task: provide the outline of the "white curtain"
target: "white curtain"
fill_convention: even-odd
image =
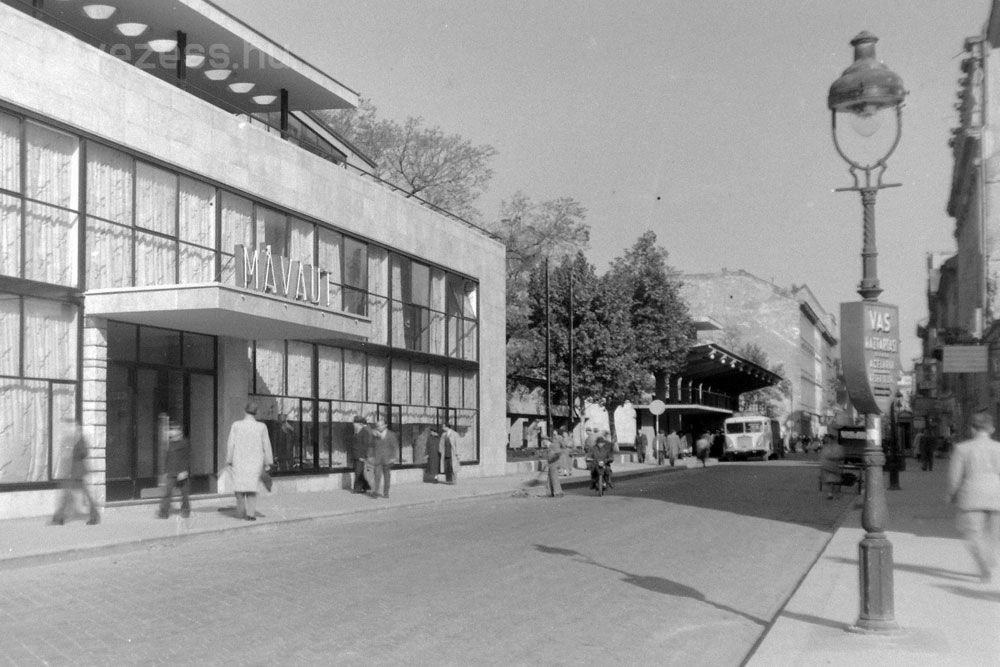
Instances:
[[[421,364],[412,364],[411,394],[411,401],[413,405],[423,406],[428,405],[427,378],[428,366]]]
[[[445,382],[445,369],[440,367],[428,367],[428,392],[427,405],[432,406],[445,406],[444,390]]]
[[[25,245],[33,251],[26,254],[24,277],[41,282],[70,286],[76,286],[78,282],[77,260],[78,250],[78,217],[76,213],[29,201],[26,205]]]
[[[16,483],[45,481],[49,475],[47,470],[50,434],[48,415],[48,384],[44,382],[24,380],[0,380],[0,483]]]
[[[24,330],[25,340],[31,341],[31,345],[26,345],[23,353],[24,373],[26,377],[72,380],[77,380],[77,307],[70,304],[33,298],[24,298]]]
[[[312,367],[312,344],[295,341],[287,341],[287,369],[288,381],[287,394],[291,396],[306,397],[313,397]]]
[[[4,195],[0,195],[0,275],[19,276],[21,271],[21,203],[19,198]]]
[[[79,184],[78,173],[78,141],[75,137],[40,125],[29,121],[24,129],[27,143],[27,179],[25,193],[27,197],[69,209],[77,209]]]
[[[463,380],[463,371],[456,369],[448,369],[448,407],[453,408],[461,408],[463,404],[462,400]]]
[[[464,392],[463,407],[473,409],[478,408],[477,375],[476,371],[466,371],[464,374]]]
[[[303,264],[316,265],[313,254],[314,248],[314,226],[310,223],[292,218],[290,221],[289,248],[288,255],[289,259],[298,261]]]
[[[174,239],[151,235],[136,231],[135,236],[135,282],[136,286],[155,285],[165,285],[176,284],[175,270],[177,265],[177,243]]]
[[[20,192],[20,120],[16,117],[0,113],[0,187],[16,192]]]
[[[180,180],[179,201],[179,237],[183,241],[209,248],[215,248],[215,188],[199,181],[182,176]]]
[[[319,397],[325,399],[339,399],[343,397],[342,385],[343,381],[343,368],[342,349],[321,345],[318,348],[318,373]]]
[[[343,278],[341,270],[341,258],[342,234],[321,227],[318,231],[319,235],[318,242],[318,265],[320,269],[328,272],[327,278],[329,282],[331,308],[338,310],[342,309],[341,286]]]
[[[0,341],[4,341],[0,348],[0,375],[19,375],[20,347],[21,338],[20,333],[20,298],[12,295],[2,294],[0,298]]]
[[[285,342],[280,340],[277,341],[256,341],[256,366],[257,382],[256,393],[268,395],[281,395],[285,393],[284,370]]]
[[[130,285],[132,278],[132,228],[91,218],[88,218],[87,231],[87,288],[125,287]]]
[[[403,294],[403,278],[404,264],[410,260],[393,255],[391,262],[391,309],[392,313],[391,320],[391,345],[398,348],[406,348],[406,343],[404,310],[402,301],[407,296]]]
[[[224,191],[222,195],[221,245],[220,249],[223,254],[223,261],[221,282],[232,283],[235,275],[234,260],[232,256],[236,245],[242,245],[249,249],[254,249],[253,205],[251,201]]]
[[[370,342],[384,345],[388,343],[388,313],[387,302],[389,274],[389,265],[388,252],[384,249],[374,246],[368,246],[368,284],[369,294],[368,314],[372,324]]]
[[[379,356],[368,355],[368,386],[367,397],[369,401],[383,403],[388,402],[388,358]]]
[[[287,256],[288,241],[287,234],[287,218],[285,214],[279,211],[258,205],[255,209],[255,221],[257,246],[263,245],[270,246],[273,255]]]
[[[125,225],[131,226],[133,209],[133,159],[126,154],[90,141],[87,145],[87,214]]]
[[[432,268],[430,282],[430,310],[429,352],[440,355],[445,355],[445,272]]]
[[[362,401],[366,400],[366,383],[365,356],[363,352],[352,350],[344,350],[344,398],[349,400]]]
[[[137,160],[136,165],[136,205],[135,225],[171,236],[176,236],[177,175]]]
[[[395,359],[392,363],[392,403],[399,405],[405,405],[410,403],[410,378],[409,363],[403,360]]]

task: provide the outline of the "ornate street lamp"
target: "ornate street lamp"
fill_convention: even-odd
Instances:
[[[875,201],[878,190],[899,185],[883,183],[886,162],[897,146],[901,135],[902,105],[906,93],[901,78],[876,59],[875,52],[876,37],[865,30],[850,42],[854,49],[854,61],[830,87],[828,98],[833,139],[838,154],[847,162],[854,185],[836,190],[860,192],[863,208],[862,279],[858,288],[864,305],[878,313],[878,297],[882,292],[877,275],[877,254],[875,238]],[[852,630],[870,633],[883,633],[899,630],[894,615],[892,546],[884,532],[888,513],[883,478],[884,454],[881,447],[881,426],[878,408],[868,407],[865,417],[867,436],[864,457],[864,505],[862,521],[866,534],[859,545],[860,615]],[[838,128],[838,116],[858,135],[852,138],[844,132],[843,121]],[[855,401],[855,405],[873,405],[873,401]],[[881,387],[872,394],[880,396],[886,392]]]

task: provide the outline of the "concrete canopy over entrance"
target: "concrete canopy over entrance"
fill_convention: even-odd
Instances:
[[[311,340],[349,339],[366,340],[370,337],[370,319],[348,313],[328,310],[303,303],[217,283],[194,285],[93,290],[84,294],[86,314],[132,323],[235,338],[267,340],[284,339]]]

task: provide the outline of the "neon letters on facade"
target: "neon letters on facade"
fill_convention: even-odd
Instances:
[[[310,265],[272,253],[268,245],[255,250],[251,250],[242,245],[235,245],[236,268],[235,281],[237,286],[329,309],[340,309],[338,304],[331,303],[329,272]]]

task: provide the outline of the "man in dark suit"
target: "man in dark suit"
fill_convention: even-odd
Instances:
[[[354,493],[364,493],[370,490],[370,485],[364,474],[365,460],[372,442],[372,432],[365,419],[359,415],[353,418],[354,436],[351,442],[349,451],[355,475],[352,489]]]
[[[374,477],[371,494],[373,498],[377,498],[380,483],[384,475],[383,497],[388,498],[389,494],[392,464],[397,461],[399,450],[399,443],[398,436],[388,428],[384,417],[376,420],[372,436],[371,445],[368,452],[368,459],[374,469]]]

